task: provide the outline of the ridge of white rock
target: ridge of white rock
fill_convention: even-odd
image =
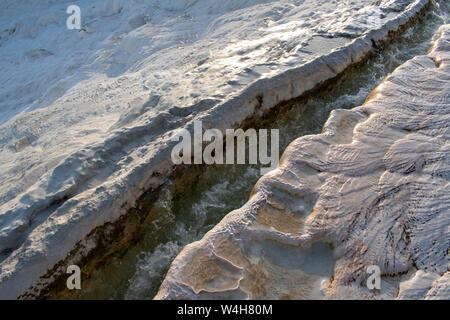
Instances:
[[[257,299],[302,299],[306,298],[349,299],[450,299],[449,269],[450,223],[450,25],[444,25],[441,36],[428,56],[418,56],[402,65],[385,79],[362,106],[349,110],[333,110],[322,134],[302,137],[292,142],[283,155],[279,168],[260,179],[248,203],[230,214],[201,240],[185,247],[173,263],[155,299],[202,299],[206,298]],[[381,289],[376,291],[367,289],[367,267],[377,265],[381,272]]]
[[[134,0],[78,1],[82,15],[82,31],[67,30],[65,26],[67,1],[5,1],[0,4],[0,65],[3,72],[0,79],[0,229],[0,298],[15,298],[31,287],[45,287],[52,279],[40,279],[52,266],[64,259],[80,240],[86,253],[96,245],[83,240],[95,228],[116,220],[127,212],[145,190],[154,189],[163,184],[173,169],[169,154],[174,144],[170,139],[181,127],[192,130],[193,120],[202,120],[205,126],[224,130],[285,100],[300,96],[320,83],[333,78],[347,67],[360,61],[373,49],[373,42],[389,38],[390,32],[409,22],[428,4],[428,0],[353,1],[349,2],[310,1],[228,0],[212,5],[208,0],[148,1]]]

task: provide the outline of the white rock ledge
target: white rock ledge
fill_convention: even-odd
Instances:
[[[133,207],[137,198],[146,190],[155,189],[165,183],[173,168],[169,154],[174,144],[170,139],[179,128],[192,128],[194,120],[202,120],[204,125],[225,130],[286,100],[297,97],[363,59],[373,48],[373,42],[388,39],[389,33],[408,23],[429,4],[430,0],[354,1],[348,2],[321,0],[307,1],[227,0],[212,8],[208,0],[190,1],[83,1],[83,15],[89,25],[77,34],[65,31],[65,4],[43,1],[31,12],[26,1],[8,0],[1,11],[2,39],[0,50],[4,72],[1,79],[0,174],[0,299],[15,298],[32,288],[35,294],[55,279],[42,277],[80,243],[79,258],[97,246],[85,240],[87,235],[96,228],[117,220]],[[286,236],[286,242],[299,241]],[[45,42],[49,47],[36,50]],[[196,36],[185,32],[192,29]],[[373,15],[381,19],[370,20]]]
[[[155,299],[202,299],[206,298],[289,299],[319,298],[338,299],[450,299],[449,265],[450,211],[450,25],[446,25],[428,56],[419,56],[402,65],[375,90],[365,104],[352,110],[336,110],[332,112],[322,134],[302,137],[291,143],[284,154],[279,168],[260,179],[249,202],[241,208],[229,214],[201,240],[185,247],[173,263]],[[381,268],[381,290],[371,291],[366,286],[367,268],[375,264]]]

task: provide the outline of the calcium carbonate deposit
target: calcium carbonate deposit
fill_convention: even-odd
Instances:
[[[202,120],[205,128],[231,129],[251,118],[257,118],[281,102],[300,96],[363,60],[396,31],[413,22],[431,3],[427,0],[369,0],[347,1],[309,0],[173,0],[120,0],[44,1],[4,0],[0,5],[0,199],[0,298],[34,297],[51,284],[71,264],[80,262],[99,245],[91,233],[99,229],[106,241],[117,241],[106,228],[134,209],[137,198],[168,183],[174,168],[169,156],[175,143],[170,139],[183,128],[192,129],[194,120]],[[175,261],[157,298],[235,297],[241,298],[375,297],[363,288],[366,263],[380,266],[383,276],[382,290],[376,297],[447,297],[448,241],[448,152],[447,139],[448,87],[448,31],[444,31],[431,56],[414,58],[384,82],[365,105],[353,111],[334,111],[323,135],[303,138],[293,143],[284,156],[280,168],[261,179],[249,204],[229,215],[200,242],[187,247]],[[69,30],[66,25],[68,5],[75,4],[81,8],[81,30]]]
[[[231,213],[200,241],[187,246],[175,260],[157,296],[161,299],[243,298],[258,299],[302,299],[306,298],[359,299],[450,299],[449,279],[450,199],[449,171],[450,161],[449,135],[450,25],[442,27],[442,35],[428,56],[419,56],[405,63],[386,79],[371,95],[363,106],[350,110],[334,110],[320,135],[305,136],[293,142],[284,153],[280,167],[262,178],[258,183],[250,200],[244,207]],[[367,269],[376,265],[381,271],[382,280],[377,292],[366,286],[369,275]]]

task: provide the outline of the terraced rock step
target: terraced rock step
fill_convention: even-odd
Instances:
[[[347,2],[322,0],[306,1],[226,0],[211,8],[209,0],[168,2],[160,1],[84,1],[83,16],[88,25],[79,32],[68,34],[60,15],[66,9],[64,4],[46,0],[37,4],[33,11],[25,10],[26,1],[7,1],[1,13],[2,35],[1,53],[8,57],[0,62],[6,71],[1,79],[0,174],[3,183],[0,188],[0,298],[36,297],[64,275],[69,264],[83,264],[99,251],[100,258],[129,243],[145,215],[135,214],[137,200],[144,194],[151,194],[167,183],[175,169],[169,157],[175,143],[170,140],[182,127],[192,130],[194,120],[200,120],[209,127],[223,130],[238,126],[248,119],[260,116],[282,101],[301,96],[325,82],[335,78],[347,68],[360,62],[372,52],[377,45],[416,19],[429,4],[430,0],[362,0]],[[46,42],[48,47],[40,48]]]
[[[364,105],[350,110],[333,110],[322,134],[302,137],[292,143],[285,152],[278,169],[266,175],[258,182],[248,203],[241,208],[229,214],[201,240],[185,247],[173,263],[157,295],[156,299],[202,299],[206,298],[259,299],[339,298],[374,299],[450,299],[449,273],[450,205],[450,128],[450,25],[442,27],[442,35],[427,56],[419,56],[402,65],[376,88]],[[367,288],[367,268],[374,265],[381,269],[381,290],[373,291]]]

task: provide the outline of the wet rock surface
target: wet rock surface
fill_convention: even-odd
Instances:
[[[260,179],[249,202],[243,207],[231,213],[201,240],[187,246],[174,261],[156,299],[246,298],[251,299],[288,299],[311,298],[345,299],[449,299],[450,292],[448,281],[450,225],[449,169],[450,163],[449,135],[450,31],[448,25],[442,28],[442,34],[428,56],[419,56],[402,65],[376,88],[364,105],[351,110],[334,110],[321,134],[302,137],[292,143],[285,152],[279,168]],[[381,269],[381,289],[373,291],[367,288],[367,268],[374,265]]]
[[[389,34],[416,17],[429,1],[383,1],[379,3],[363,0],[346,3],[323,1],[226,1],[217,6],[208,6],[205,1],[189,2],[179,0],[169,5],[162,1],[145,2],[109,1],[98,3],[86,2],[82,9],[87,26],[69,35],[65,27],[65,4],[55,3],[49,10],[47,2],[38,3],[31,13],[23,1],[3,1],[1,47],[3,76],[1,80],[0,175],[3,182],[0,191],[0,298],[17,297],[33,285],[37,292],[54,278],[39,279],[78,245],[83,248],[76,256],[84,256],[98,245],[86,238],[89,233],[124,216],[146,190],[155,190],[167,181],[173,169],[169,154],[174,144],[170,138],[181,128],[192,129],[194,120],[201,120],[210,127],[225,130],[271,108],[282,101],[299,96],[325,81],[333,78],[347,67],[360,61],[372,50],[375,42],[389,38]],[[322,48],[328,38],[326,51]]]

